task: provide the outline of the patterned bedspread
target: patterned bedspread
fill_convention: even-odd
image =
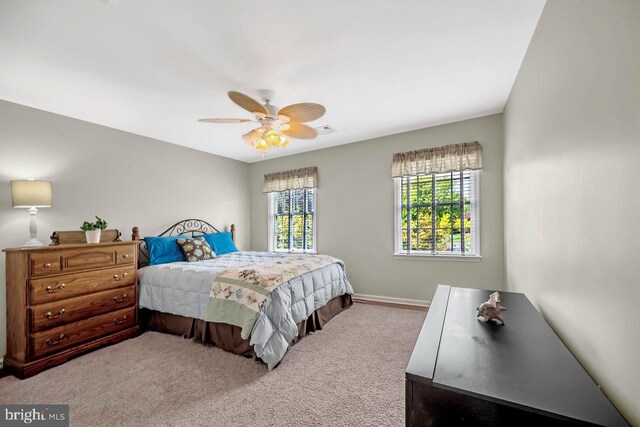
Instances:
[[[211,288],[210,298],[205,315],[204,320],[214,322],[231,324],[242,328],[241,337],[246,340],[250,337],[254,324],[272,292],[286,282],[296,277],[332,264],[338,264],[345,268],[341,260],[325,255],[288,255],[273,263],[266,264],[262,263],[239,268],[231,268],[217,276]]]

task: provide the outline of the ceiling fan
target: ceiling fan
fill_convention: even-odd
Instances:
[[[290,105],[280,109],[270,103],[274,95],[273,91],[264,90],[259,92],[265,105],[246,95],[236,91],[229,91],[228,96],[236,104],[254,115],[256,119],[226,118],[212,118],[200,119],[199,122],[216,123],[259,123],[261,126],[241,136],[247,143],[262,153],[268,151],[269,147],[277,147],[283,150],[290,142],[287,136],[296,139],[314,139],[317,135],[316,129],[302,123],[315,120],[323,116],[326,111],[324,106],[314,103],[299,103]]]

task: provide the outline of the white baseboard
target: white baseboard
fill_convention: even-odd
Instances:
[[[422,307],[429,307],[431,302],[427,300],[411,299],[400,298],[392,297],[361,294],[353,293],[353,299],[366,301],[379,302],[394,304],[415,306]]]

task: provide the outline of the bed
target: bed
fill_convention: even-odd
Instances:
[[[346,276],[343,261],[323,255],[304,255],[248,251],[228,252],[213,259],[194,262],[176,261],[152,265],[146,240],[139,240],[139,230],[135,227],[132,238],[140,241],[139,271],[139,300],[141,322],[150,330],[179,335],[207,345],[214,345],[230,352],[264,361],[271,370],[281,361],[289,347],[309,333],[320,330],[332,318],[352,305],[353,290]],[[158,236],[163,238],[190,237],[222,237],[222,233],[206,221],[195,219],[187,219],[174,224]],[[254,300],[253,311],[247,310],[246,305],[231,302],[244,288],[238,290],[238,284],[260,290],[256,285],[259,280],[277,275],[282,280],[257,296],[263,299],[258,302]],[[237,309],[243,314],[249,313],[251,321],[233,315]],[[228,233],[235,243],[235,228],[232,224]],[[249,284],[238,282],[248,276],[254,281]],[[252,299],[254,295],[245,295],[243,301]]]

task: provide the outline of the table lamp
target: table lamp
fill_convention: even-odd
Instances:
[[[39,181],[32,179],[27,180],[20,180],[10,181],[11,187],[12,206],[15,208],[28,208],[31,218],[29,227],[30,239],[23,244],[23,247],[43,246],[43,243],[37,240],[37,223],[36,218],[37,212],[37,208],[52,207],[52,186],[51,182],[45,181]]]

